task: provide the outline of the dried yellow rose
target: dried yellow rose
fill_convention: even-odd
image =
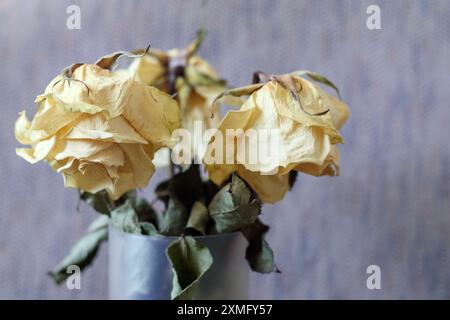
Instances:
[[[289,172],[296,170],[316,176],[325,175],[337,175],[339,171],[339,151],[336,145],[344,141],[338,130],[347,120],[349,113],[348,107],[340,100],[324,91],[316,84],[298,76],[290,75],[284,75],[273,79],[264,84],[257,84],[243,88],[234,89],[231,93],[236,95],[251,94],[239,110],[230,111],[226,114],[219,127],[218,134],[226,137],[228,129],[242,129],[240,135],[233,139],[234,147],[228,150],[226,146],[227,139],[222,139],[222,150],[226,150],[217,163],[209,163],[205,161],[207,170],[212,181],[219,185],[223,184],[229,177],[232,172],[237,172],[259,195],[263,201],[272,203],[281,200],[289,188]],[[241,144],[249,143],[242,137],[250,130],[257,132],[266,132],[270,138],[278,142],[276,153],[271,156],[252,163],[248,161],[250,157],[248,147],[243,149]],[[205,157],[214,152],[217,147],[213,139],[208,146]],[[259,142],[257,147],[265,147],[263,143]]]
[[[210,107],[216,97],[225,90],[225,85],[224,81],[220,79],[217,73],[210,64],[198,56],[194,55],[195,51],[187,49],[173,49],[166,52],[152,49],[150,53],[141,58],[137,59],[130,65],[128,70],[135,75],[135,79],[149,85],[154,86],[168,93],[177,93],[175,98],[178,102],[182,113],[182,127],[188,130],[197,141],[201,141],[202,137],[204,131],[211,128],[217,128],[220,122],[220,115],[217,111],[215,116],[211,117]],[[176,79],[169,80],[169,72],[178,66],[182,67],[183,70],[181,75],[176,76]],[[200,148],[202,144],[197,144],[197,150],[193,150],[200,160],[203,155],[203,148]],[[194,124],[197,120],[202,122],[202,131],[194,131]],[[174,92],[171,92],[169,81],[175,81]]]
[[[188,59],[188,63],[185,70],[185,78],[180,78],[176,86],[180,107],[183,113],[183,127],[193,132],[193,125],[195,121],[202,121],[204,130],[211,128],[217,128],[220,122],[220,114],[218,113],[211,117],[210,107],[216,97],[225,90],[225,86],[218,76],[217,73],[209,63],[197,56],[194,56]]]
[[[157,149],[172,145],[171,136],[173,131],[180,126],[180,113],[176,102],[170,96],[156,88],[148,86],[134,80],[130,74],[115,72],[102,68],[99,63],[77,65],[68,81],[63,75],[57,76],[47,87],[44,94],[37,97],[38,110],[31,122],[27,119],[25,112],[21,112],[15,126],[15,134],[18,141],[32,147],[16,149],[17,154],[32,163],[42,160],[47,161],[54,170],[63,174],[65,186],[76,188],[93,193],[105,189],[114,201],[129,190],[146,186],[154,171],[152,160]]]

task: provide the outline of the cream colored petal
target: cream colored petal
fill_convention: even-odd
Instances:
[[[110,147],[114,143],[108,142],[97,141],[91,140],[67,140],[63,148],[59,153],[55,155],[55,160],[62,160],[67,158],[71,158],[73,157],[79,159],[85,159],[93,155]]]
[[[339,129],[344,125],[348,118],[350,113],[348,106],[343,102],[334,96],[327,93],[323,90],[317,85],[315,85],[318,92],[323,101],[325,108],[329,108],[333,123],[336,128]]]
[[[122,194],[136,188],[134,181],[133,175],[123,167],[111,166],[106,166],[88,161],[84,160],[79,160],[73,158],[69,160],[57,170],[63,174],[66,187],[72,187],[91,192],[97,192],[104,189],[106,190],[113,200],[117,200]]]
[[[55,101],[63,111],[70,113],[83,113],[94,114],[102,111],[102,109],[93,102],[90,90],[91,88],[88,89],[85,79],[78,79],[74,74],[71,78],[83,81],[85,84],[78,81],[66,80],[65,81],[61,75],[56,76],[49,84],[46,88],[44,94],[37,96],[35,102],[38,103],[46,99]],[[78,68],[86,69],[86,64]]]
[[[229,165],[223,164],[221,165],[207,165],[205,166],[208,173],[209,179],[215,183],[216,185],[221,186],[228,180],[232,173],[236,171],[236,165]]]
[[[247,171],[243,166],[239,166],[237,171],[240,177],[242,177],[259,196],[263,202],[268,203],[274,203],[282,199],[285,195],[289,189],[289,175],[262,175],[256,172]]]
[[[194,67],[199,71],[204,74],[205,74],[210,77],[216,79],[220,78],[219,77],[215,69],[207,61],[203,59],[198,56],[193,56],[189,59],[188,63],[189,65]]]
[[[246,108],[248,109],[236,110],[231,110],[227,112],[225,116],[222,120],[218,129],[225,134],[227,129],[234,129],[232,130],[241,129],[245,129],[251,127],[255,121],[261,113],[257,108]]]
[[[106,190],[111,198],[113,199],[111,200],[116,200],[120,198],[123,194],[129,191],[136,189],[136,186],[133,174],[127,171],[124,171],[123,168],[119,168],[118,171],[119,178],[114,181],[114,183],[109,186]]]
[[[198,73],[200,73],[212,79],[216,80],[220,80],[220,79],[215,69],[207,62],[198,56],[194,56],[189,59],[188,64],[189,66],[186,71],[187,73],[186,75],[190,83],[196,83],[195,79],[189,79],[190,74],[188,71],[192,68]],[[210,84],[206,85],[195,85],[195,89],[196,93],[205,99],[208,107],[212,104],[216,97],[221,94],[225,90],[225,86],[220,84]]]
[[[65,163],[62,161],[58,161],[53,158],[49,158],[51,159],[47,159],[47,162],[49,165],[53,170],[58,172],[58,169]]]
[[[56,92],[53,94],[49,94],[41,95],[37,97],[37,101],[52,98],[58,105],[63,110],[68,113],[81,113],[94,114],[104,111],[101,107],[94,105],[92,101],[88,102],[89,98],[87,97],[83,98],[79,97],[85,94],[79,89],[75,90],[70,88],[66,88],[60,92]],[[79,83],[75,82],[70,82],[75,84],[80,85]],[[72,88],[73,88],[74,84],[71,84]],[[86,93],[87,96],[87,90]]]
[[[284,136],[285,138],[283,145],[288,155],[288,163],[297,163],[308,162],[322,164],[330,151],[330,139],[328,135],[324,134],[320,127],[307,127],[301,126],[296,130]]]
[[[104,189],[108,189],[113,184],[104,166],[102,165],[92,163],[84,167],[84,174],[77,170],[74,174],[70,174],[63,172],[65,187],[70,187],[80,189],[88,192],[95,193]]]
[[[146,56],[134,60],[129,66],[129,70],[135,74],[135,79],[148,85],[154,85],[156,81],[162,77],[165,72],[165,68],[161,65],[157,59],[151,56],[147,55]]]
[[[211,122],[204,120],[204,115],[199,109],[195,109],[190,112],[188,116],[184,117],[184,128],[190,132],[192,144],[193,155],[198,162],[202,161],[207,143],[204,139],[204,135],[205,131],[212,128],[211,125],[213,125]]]
[[[259,110],[256,108],[245,110],[232,110],[227,113],[219,126],[217,134],[221,135],[223,137],[221,146],[213,142],[214,138],[211,139],[206,148],[205,152],[206,158],[204,160],[205,165],[211,180],[220,186],[226,180],[235,169],[236,159],[236,143],[233,135],[227,135],[227,130],[235,130],[239,129],[244,130],[252,124],[259,114]],[[220,150],[222,154],[217,154]],[[227,142],[229,147],[227,149]]]
[[[114,199],[118,199],[125,192],[138,188],[142,188],[147,186],[148,182],[154,171],[154,166],[152,165],[151,158],[149,155],[150,151],[150,147],[137,144],[125,144],[121,146],[125,155],[125,161],[124,166],[118,167],[115,172],[106,166],[106,168],[113,182],[107,189],[108,194]],[[115,178],[117,174],[119,177]]]
[[[183,120],[183,127],[188,128],[192,128],[193,121],[198,120],[202,120],[204,129],[214,128],[218,127],[221,121],[220,113],[216,110],[212,115],[211,110],[211,104],[215,97],[210,101],[201,96],[194,91],[190,96],[187,104],[183,112],[184,115]]]
[[[79,162],[80,161],[74,158],[69,158],[71,159],[65,159],[65,164],[63,160],[59,162],[59,167],[55,170],[59,173],[65,172],[66,174],[71,175],[72,175],[78,172]]]
[[[271,172],[281,166],[286,166],[289,162],[289,156],[286,152],[284,144],[285,137],[291,133],[294,127],[299,126],[291,119],[280,116],[275,108],[268,106],[259,106],[250,107],[251,103],[246,102],[245,106],[242,107],[240,112],[245,112],[254,109],[251,121],[246,121],[246,127],[240,127],[244,130],[244,134],[237,140],[237,162],[245,166],[247,170],[258,172]],[[253,100],[256,96],[251,96],[248,100]],[[231,124],[227,124],[227,129],[230,125]]]
[[[183,123],[183,127],[193,132],[194,121],[202,121],[204,130],[211,128],[217,128],[220,123],[220,113],[217,109],[212,113],[211,105],[217,95],[213,94],[204,96],[195,90],[182,78],[177,78],[177,100],[181,110]]]
[[[122,145],[125,156],[125,165],[118,168],[119,179],[109,188],[107,189],[108,193],[113,199],[117,199],[125,192],[138,188],[144,188],[155,171],[151,161],[154,155],[153,149],[151,145],[129,144],[124,144]]]
[[[51,138],[44,140],[39,141],[35,146],[34,149],[34,155],[35,157],[38,161],[43,159],[47,157],[47,155],[51,152],[53,148],[56,144],[56,136],[52,136]]]
[[[284,157],[282,162],[280,162],[280,166],[278,174],[282,175],[286,174],[300,164],[308,163],[318,166],[322,166],[330,152],[331,146],[329,136],[323,133],[322,129],[317,127],[310,127],[298,126],[296,129],[283,136],[282,151],[281,153]],[[305,173],[309,173],[306,170]]]
[[[46,131],[48,135],[53,135],[62,128],[73,122],[77,121],[82,115],[81,113],[73,112],[68,112],[62,108],[58,101],[53,98],[54,97],[50,95],[40,99],[38,103],[39,107],[34,117],[30,128],[33,130],[42,130]]]
[[[339,175],[339,169],[340,155],[338,147],[336,145],[332,145],[330,151],[325,160],[322,164],[312,163],[303,163],[296,166],[294,170],[307,173],[316,176],[320,176],[325,175],[334,176]]]
[[[34,150],[30,148],[16,148],[16,155],[17,155],[24,159],[28,162],[32,164],[33,164],[39,161],[34,157]]]
[[[19,117],[16,121],[15,126],[15,134],[16,138],[20,143],[25,144],[31,144],[43,139],[48,135],[46,131],[42,130],[30,130],[31,123],[26,116],[25,110],[19,113]]]
[[[175,142],[171,140],[172,132],[181,126],[181,117],[179,108],[175,100],[163,92],[155,88],[139,84],[135,89],[128,102],[126,109],[124,110],[123,115],[128,121],[137,131],[143,137],[154,145],[157,149],[164,146],[172,146]]]
[[[56,137],[54,136],[46,140],[42,140],[35,144],[34,148],[29,149],[25,148],[16,149],[16,154],[20,156],[29,162],[33,164],[46,158],[52,150],[56,143]]]
[[[243,164],[247,170],[264,173],[277,172],[276,170],[281,169],[280,174],[284,174],[293,169],[297,164],[308,162],[322,164],[330,150],[330,140],[321,127],[311,126],[306,126],[299,123],[291,118],[278,114],[277,109],[273,106],[259,106],[248,109],[249,105],[248,103],[242,112],[250,110],[259,110],[256,116],[254,114],[250,124],[242,117],[241,121],[245,121],[245,125],[239,124],[236,126],[233,121],[222,122],[221,127],[232,128],[239,127],[245,130],[246,138],[241,138],[238,140],[237,157],[238,163]]]
[[[110,166],[106,165],[105,168],[108,174],[111,179],[113,187],[115,185],[116,185],[120,178],[120,176],[119,171],[120,167],[114,166]]]
[[[89,139],[113,142],[122,143],[138,143],[147,144],[148,142],[136,132],[134,128],[121,116],[119,116],[113,119],[107,120],[105,116],[101,114],[97,114],[92,116],[86,117],[74,126],[65,138],[70,139]]]
[[[195,89],[196,93],[205,98],[207,105],[208,108],[210,108],[215,99],[222,93],[226,90],[224,86],[216,85],[211,85],[209,86],[199,86],[195,87]]]
[[[192,93],[194,92],[192,87],[184,78],[180,77],[178,77],[175,83],[175,87],[177,92],[176,99],[179,105],[179,106],[183,113],[183,116],[189,101]]]
[[[102,164],[106,166],[112,166],[116,167],[124,165],[125,159],[124,153],[119,145],[115,144],[111,144],[109,147],[102,150],[86,157],[82,158],[86,160],[94,163],[98,163]]]
[[[326,134],[328,134],[332,143],[337,143],[342,142],[342,137],[334,126],[330,114],[326,114],[321,116],[316,116],[308,114],[302,110],[300,105],[288,91],[279,84],[273,81],[270,81],[260,89],[253,93],[247,101],[242,106],[243,110],[250,108],[257,107],[262,109],[264,113],[275,112],[281,116],[290,118],[305,126],[316,126],[322,128]],[[298,78],[297,86],[302,88],[299,92],[299,97],[304,109],[311,113],[317,113],[326,110],[326,109],[314,85],[303,79]]]
[[[294,116],[289,113],[293,98],[283,87],[275,83],[269,83],[248,98],[240,110],[228,112],[219,127],[224,136],[227,129],[242,129],[243,133],[237,141],[238,144],[236,150],[243,153],[245,157],[238,153],[237,158],[239,166],[214,164],[206,166],[212,180],[218,184],[222,184],[229,176],[235,170],[257,191],[266,202],[275,202],[283,197],[288,188],[289,171],[296,169],[315,175],[331,172],[336,160],[335,152],[331,152],[330,130],[337,133],[330,116],[317,120],[307,118],[312,117],[299,110],[304,115]],[[242,139],[243,135],[247,135],[252,129],[256,134],[258,141]],[[275,144],[267,148],[272,152],[262,154],[259,148],[266,147],[274,140]],[[250,154],[256,154],[257,162],[249,162]],[[273,188],[266,182],[271,181]],[[305,116],[305,123],[300,121]],[[273,173],[269,176],[262,173]],[[226,141],[222,150],[227,150],[225,146]],[[267,140],[259,140],[264,138],[263,133]],[[305,103],[309,103],[306,98]],[[227,155],[224,159],[229,159]]]
[[[27,118],[25,112],[21,112],[19,117],[15,125],[15,133],[17,140],[23,144],[32,144],[55,134],[64,127],[78,119],[81,114],[77,113],[70,113],[58,106],[54,99],[50,97],[41,99],[38,103],[39,105],[38,109],[31,123]]]
[[[84,82],[70,81],[62,81],[52,88],[47,87],[46,93],[53,93],[53,95],[65,110],[72,112],[81,112],[91,114],[102,112],[110,118],[114,118],[120,115],[127,104],[131,94],[133,86],[137,84],[132,74],[125,73],[121,72],[117,73],[100,67],[95,65],[84,64],[75,70],[71,78]]]
[[[134,177],[135,187],[143,188],[146,187],[150,178],[153,174],[155,169],[152,162],[153,156],[148,154],[142,145],[136,144],[123,144],[121,146],[126,156],[126,161],[129,168]]]
[[[85,65],[86,69],[85,77],[83,74],[84,69],[80,68],[76,70],[74,76],[77,77],[77,72],[80,72],[79,78],[84,81],[92,91],[92,96],[93,104],[105,111],[109,118],[114,118],[122,114],[132,94],[134,86],[138,85],[133,76],[125,73],[117,73],[100,68],[94,65]]]

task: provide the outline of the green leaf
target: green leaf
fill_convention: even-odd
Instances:
[[[187,224],[186,229],[193,230],[194,230],[201,235],[205,235],[206,222],[207,223],[209,219],[208,208],[200,201],[196,201],[193,206]]]
[[[318,82],[328,86],[335,90],[340,100],[341,100],[341,97],[340,92],[336,85],[331,81],[327,78],[321,74],[306,70],[300,70],[292,73],[290,73],[294,75],[301,76],[305,75],[307,76],[311,79]]]
[[[93,261],[102,242],[107,241],[109,219],[104,216],[100,216],[90,225],[86,234],[82,238],[77,241],[68,254],[58,265],[53,271],[49,272],[49,274],[58,285],[71,275],[67,273],[67,268],[72,265],[77,265],[82,270],[86,267]]]
[[[252,192],[247,186],[244,181],[234,174],[230,183],[226,185],[218,192],[209,205],[209,212],[211,217],[214,221],[217,232],[222,233],[235,231],[248,224],[253,223],[261,211],[261,203],[259,199],[254,196]]]
[[[112,202],[110,198],[105,190],[103,190],[96,193],[91,193],[84,191],[80,191],[80,200],[84,201],[85,202],[98,212],[104,214],[109,214],[109,213],[112,209]]]
[[[87,230],[89,232],[93,232],[103,228],[108,227],[110,220],[109,216],[105,215],[100,215],[90,224]]]
[[[112,201],[108,194],[104,189],[96,193],[92,193],[80,190],[80,200],[84,201],[99,213],[108,214],[117,206],[124,204],[126,200],[130,200],[133,205],[137,202],[137,190],[132,190],[128,192],[123,195],[116,201]]]
[[[140,222],[141,232],[144,235],[152,236],[156,236],[160,234],[159,233],[156,227],[152,223],[148,222]]]
[[[139,234],[141,233],[141,229],[138,218],[137,214],[130,200],[126,200],[124,204],[114,209],[111,213],[111,221],[113,225],[120,230],[130,233]]]
[[[176,174],[173,178],[162,182],[156,187],[155,192],[160,200],[164,201],[167,207],[170,198],[177,198],[185,206],[186,210],[190,211],[194,202],[201,198],[203,193],[203,187],[198,164],[191,164],[189,168]]]
[[[136,204],[138,197],[137,191],[136,189],[132,189],[134,190],[129,191],[124,194],[115,202],[116,206],[118,206],[123,204],[127,201],[125,200],[131,200],[129,201],[134,205]]]
[[[268,226],[263,224],[258,218],[253,224],[242,227],[242,232],[248,241],[249,245],[246,250],[246,258],[252,270],[261,273],[270,273],[272,272],[281,273],[274,261],[274,255],[272,250],[269,245],[265,239],[265,235],[269,228]]]
[[[163,216],[162,221],[162,225],[160,226],[161,234],[168,236],[176,236],[181,235],[184,231],[186,224],[188,220],[188,213],[185,206],[177,198],[173,197],[169,199],[169,202],[167,208]]]
[[[192,208],[193,203],[201,197],[203,192],[201,175],[200,174],[199,165],[195,164],[191,164],[189,168],[175,175],[170,184],[170,190],[171,196],[173,196],[180,200],[184,205],[188,211]]]
[[[183,237],[171,243],[167,249],[167,255],[172,267],[173,275],[173,286],[171,294],[172,299],[181,300],[185,300],[192,299],[196,286],[205,273],[209,270],[213,262],[213,259],[209,250],[206,246],[198,242],[191,237]]]
[[[134,208],[137,214],[139,222],[149,222],[155,225],[157,225],[157,221],[158,219],[156,211],[154,209],[148,201],[144,198],[138,198],[134,204]]]

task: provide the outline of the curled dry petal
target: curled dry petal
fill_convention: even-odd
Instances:
[[[26,117],[25,112],[21,112],[15,126],[15,134],[18,141],[31,147],[17,149],[17,154],[32,163],[42,160],[47,161],[55,171],[60,172],[64,178],[65,186],[76,188],[93,193],[105,189],[113,199],[117,199],[124,193],[132,189],[145,187],[154,171],[152,160],[157,149],[172,145],[171,134],[181,123],[180,113],[176,101],[162,91],[135,81],[130,74],[104,69],[97,65],[82,64],[74,70],[71,78],[84,83],[90,88],[89,93],[79,84],[61,80],[63,76],[57,76],[47,87],[45,92],[36,99],[38,110],[31,121]]]
[[[224,139],[212,138],[206,150],[204,161],[211,179],[220,186],[228,179],[232,172],[237,172],[259,195],[264,202],[275,202],[283,198],[289,187],[289,172],[295,170],[316,176],[327,175],[337,175],[339,171],[339,151],[336,145],[344,141],[338,130],[345,123],[349,114],[348,107],[340,100],[322,90],[318,85],[300,77],[288,75],[291,82],[290,86],[286,86],[276,80],[271,80],[264,84],[259,84],[231,90],[231,94],[237,96],[251,94],[239,110],[232,110],[227,113],[219,126],[217,135],[224,137]],[[226,132],[231,129],[242,129],[230,138]],[[225,151],[219,158],[214,152],[220,148]],[[256,140],[251,140],[250,131],[256,132]],[[295,88],[297,97],[292,94],[291,88]],[[324,114],[320,111],[331,110]]]
[[[169,92],[169,79],[168,74],[171,64],[179,64],[183,67],[184,73],[175,79],[175,87],[176,93],[175,98],[178,102],[182,113],[182,127],[188,130],[192,134],[193,139],[202,140],[203,132],[211,128],[217,128],[220,122],[220,114],[218,110],[213,111],[213,117],[211,117],[211,107],[215,98],[225,90],[225,82],[220,79],[215,69],[207,62],[198,56],[194,54],[198,47],[195,43],[201,43],[200,37],[190,45],[189,49],[173,49],[166,52],[159,52],[158,58],[152,53],[134,61],[129,68],[130,73],[135,75],[135,79],[148,85],[154,86],[164,91]],[[196,143],[197,149],[193,151],[197,158],[201,159],[203,155],[204,149],[201,143]],[[194,131],[194,125],[197,121],[202,121],[202,131]],[[165,162],[157,161],[160,165],[164,166],[169,164],[167,159]],[[194,136],[197,132],[201,136]]]

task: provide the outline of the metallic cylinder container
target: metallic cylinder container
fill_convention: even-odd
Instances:
[[[171,242],[177,239],[177,237],[161,237],[138,235],[123,232],[110,225],[109,230],[109,293],[111,299],[127,299],[150,300],[170,299],[173,275],[170,264],[166,255],[166,249]],[[212,254],[214,261],[210,269],[200,281],[194,295],[194,299],[248,299],[248,285],[249,267],[245,259],[245,253],[247,242],[240,232],[227,234],[195,237],[197,241],[207,246]]]

